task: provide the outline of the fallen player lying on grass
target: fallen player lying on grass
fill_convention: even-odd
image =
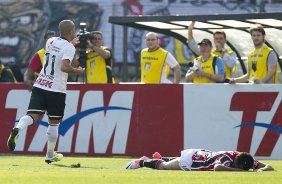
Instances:
[[[161,170],[173,170],[196,171],[248,171],[251,169],[256,172],[265,171],[270,171],[274,170],[270,165],[262,163],[254,159],[250,154],[245,152],[231,151],[221,151],[217,152],[201,149],[188,149],[181,151],[181,157],[163,157],[157,152],[153,154],[153,159],[149,159],[148,157],[144,156],[138,159],[132,161],[128,163],[125,167],[127,169],[136,169],[144,167]]]

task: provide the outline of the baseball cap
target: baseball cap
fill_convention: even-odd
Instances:
[[[209,45],[212,47],[212,42],[208,39],[204,38],[206,39],[204,39],[200,42],[197,44],[200,45],[202,44]]]

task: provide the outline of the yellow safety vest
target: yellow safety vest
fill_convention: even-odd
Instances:
[[[266,45],[264,45],[261,50],[257,58],[257,55],[260,49],[257,49],[257,48],[249,53],[248,58],[248,65],[250,73],[249,76],[249,81],[251,81],[253,77],[261,80],[267,75],[268,69],[268,64],[267,62],[269,54],[272,50],[271,48]],[[278,62],[276,59],[276,67],[274,75],[272,79],[272,83],[278,83]],[[252,66],[254,61],[255,65],[256,63],[256,71],[254,71]]]
[[[148,48],[146,48],[141,51],[141,82],[144,83],[160,83],[161,81],[161,77],[163,68],[168,51],[164,50],[165,49],[160,48],[155,51],[151,52],[148,51]]]
[[[226,78],[231,78],[231,74],[235,72],[236,71],[236,67],[235,66],[231,68],[230,69],[224,61],[225,72]],[[214,50],[212,50],[212,54],[214,54],[214,55],[222,58],[223,57],[222,53]],[[233,51],[231,50],[226,50],[225,53],[229,55],[233,54]]]
[[[38,51],[37,52],[37,53],[39,56],[42,66],[44,65],[44,58],[45,52],[45,48],[43,48]]]
[[[197,59],[200,64],[201,64],[202,70],[203,71],[209,74],[215,74],[214,69],[215,62],[216,58],[215,58],[216,56],[212,54],[208,60],[204,62],[202,60],[202,56],[199,56]],[[196,83],[215,83],[214,81],[206,77],[203,77],[199,78],[199,77],[195,75],[193,82]]]
[[[87,58],[88,58],[86,62],[86,71],[87,83],[106,83],[108,82],[106,68],[106,62],[104,58],[96,52],[90,51],[88,52],[87,53]],[[108,47],[103,46],[99,47],[104,50]]]

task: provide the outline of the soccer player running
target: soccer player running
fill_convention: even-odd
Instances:
[[[32,91],[29,105],[26,116],[21,117],[17,125],[13,129],[8,139],[7,143],[9,150],[13,151],[16,146],[16,142],[20,132],[28,126],[33,124],[39,117],[47,111],[49,125],[47,129],[47,152],[45,162],[48,163],[60,161],[63,157],[63,155],[54,151],[58,136],[58,128],[64,114],[68,73],[73,73],[82,75],[85,69],[80,67],[76,68],[71,66],[71,63],[74,58],[75,52],[75,47],[69,42],[74,39],[75,27],[74,23],[70,20],[62,20],[59,24],[60,37],[53,37],[48,40],[46,44],[46,52],[44,58],[44,65],[32,89]]]
[[[251,169],[258,172],[261,171],[270,171],[274,170],[270,165],[261,163],[253,158],[250,154],[245,152],[231,151],[222,151],[216,152],[208,150],[202,149],[188,149],[181,151],[181,157],[163,157],[157,152],[153,154],[153,159],[149,159],[148,157],[144,156],[136,160],[130,162],[124,167],[127,169],[137,169],[142,167],[146,167],[154,169],[163,170],[173,170],[196,171],[248,171]]]
[[[35,53],[30,60],[29,63],[28,67],[24,74],[24,82],[26,85],[29,91],[31,91],[34,82],[37,74],[40,73],[44,63],[45,47],[46,43],[49,38],[57,36],[55,35],[57,34],[53,31],[47,31],[44,36],[44,47]]]

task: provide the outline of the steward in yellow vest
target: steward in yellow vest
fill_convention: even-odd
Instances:
[[[218,57],[212,54],[206,61],[204,61],[202,56],[199,56],[196,61],[197,62],[199,62],[199,66],[201,66],[201,70],[206,73],[211,75],[215,75],[215,67]],[[193,82],[196,83],[216,83],[211,78],[207,77],[199,77],[197,74],[194,78]]]
[[[233,79],[230,80],[230,83],[246,83],[265,84],[263,83],[273,84],[278,83],[278,61],[277,57],[275,53],[272,49],[265,45],[265,31],[262,25],[257,24],[250,28],[250,31],[251,37],[253,41],[255,49],[249,53],[248,58],[248,72],[244,75],[240,77]]]
[[[274,83],[272,84],[278,83],[278,62],[274,52],[271,48],[265,45],[264,45],[260,48],[261,49],[257,48],[249,53],[248,58],[248,66],[250,70],[249,79],[249,81],[252,81],[254,77],[255,78],[261,80],[265,78],[268,72],[268,59],[271,53],[275,57],[274,61],[275,69],[274,74],[271,78],[270,82],[268,83]]]
[[[150,52],[149,53],[148,48],[146,48],[141,51],[141,82],[144,83],[159,83],[161,82],[161,78],[162,72],[167,54],[168,52],[165,50],[161,48],[157,49],[156,51]]]
[[[208,39],[204,39],[199,43],[198,43],[200,46],[200,50],[201,56],[194,60],[193,67],[189,69],[187,73],[186,74],[185,78],[187,82],[202,83],[214,83],[218,82],[219,83],[224,81],[225,71],[223,61],[218,57],[212,54],[211,55],[212,48],[212,44],[210,40]]]
[[[225,48],[225,45],[227,41],[226,37],[226,33],[222,30],[215,30],[217,31],[213,32],[213,37],[215,45],[215,50],[212,50],[212,54],[221,58],[224,64],[225,70],[225,77],[228,78],[232,77],[232,74],[235,73],[236,69],[237,56],[235,52],[231,50]],[[187,42],[189,47],[195,54],[200,55],[199,47],[194,39],[193,34],[193,30],[195,23],[195,21],[192,21],[190,25],[188,27],[188,33]]]
[[[112,76],[112,60],[111,53],[110,49],[104,46],[102,46],[103,40],[102,33],[97,31],[94,31],[89,34],[91,35],[90,40],[88,43],[90,49],[87,53],[86,70],[86,79],[87,83],[113,83],[114,80]]]
[[[145,83],[146,84],[150,83],[154,84],[163,83],[172,83],[171,81],[167,79],[167,75],[169,71],[170,68],[172,68],[174,72],[174,83],[179,83],[180,81],[180,66],[173,56],[167,51],[160,47],[158,41],[158,36],[155,32],[150,32],[146,34],[145,40],[147,47],[141,51],[140,57],[141,73],[141,83]]]

